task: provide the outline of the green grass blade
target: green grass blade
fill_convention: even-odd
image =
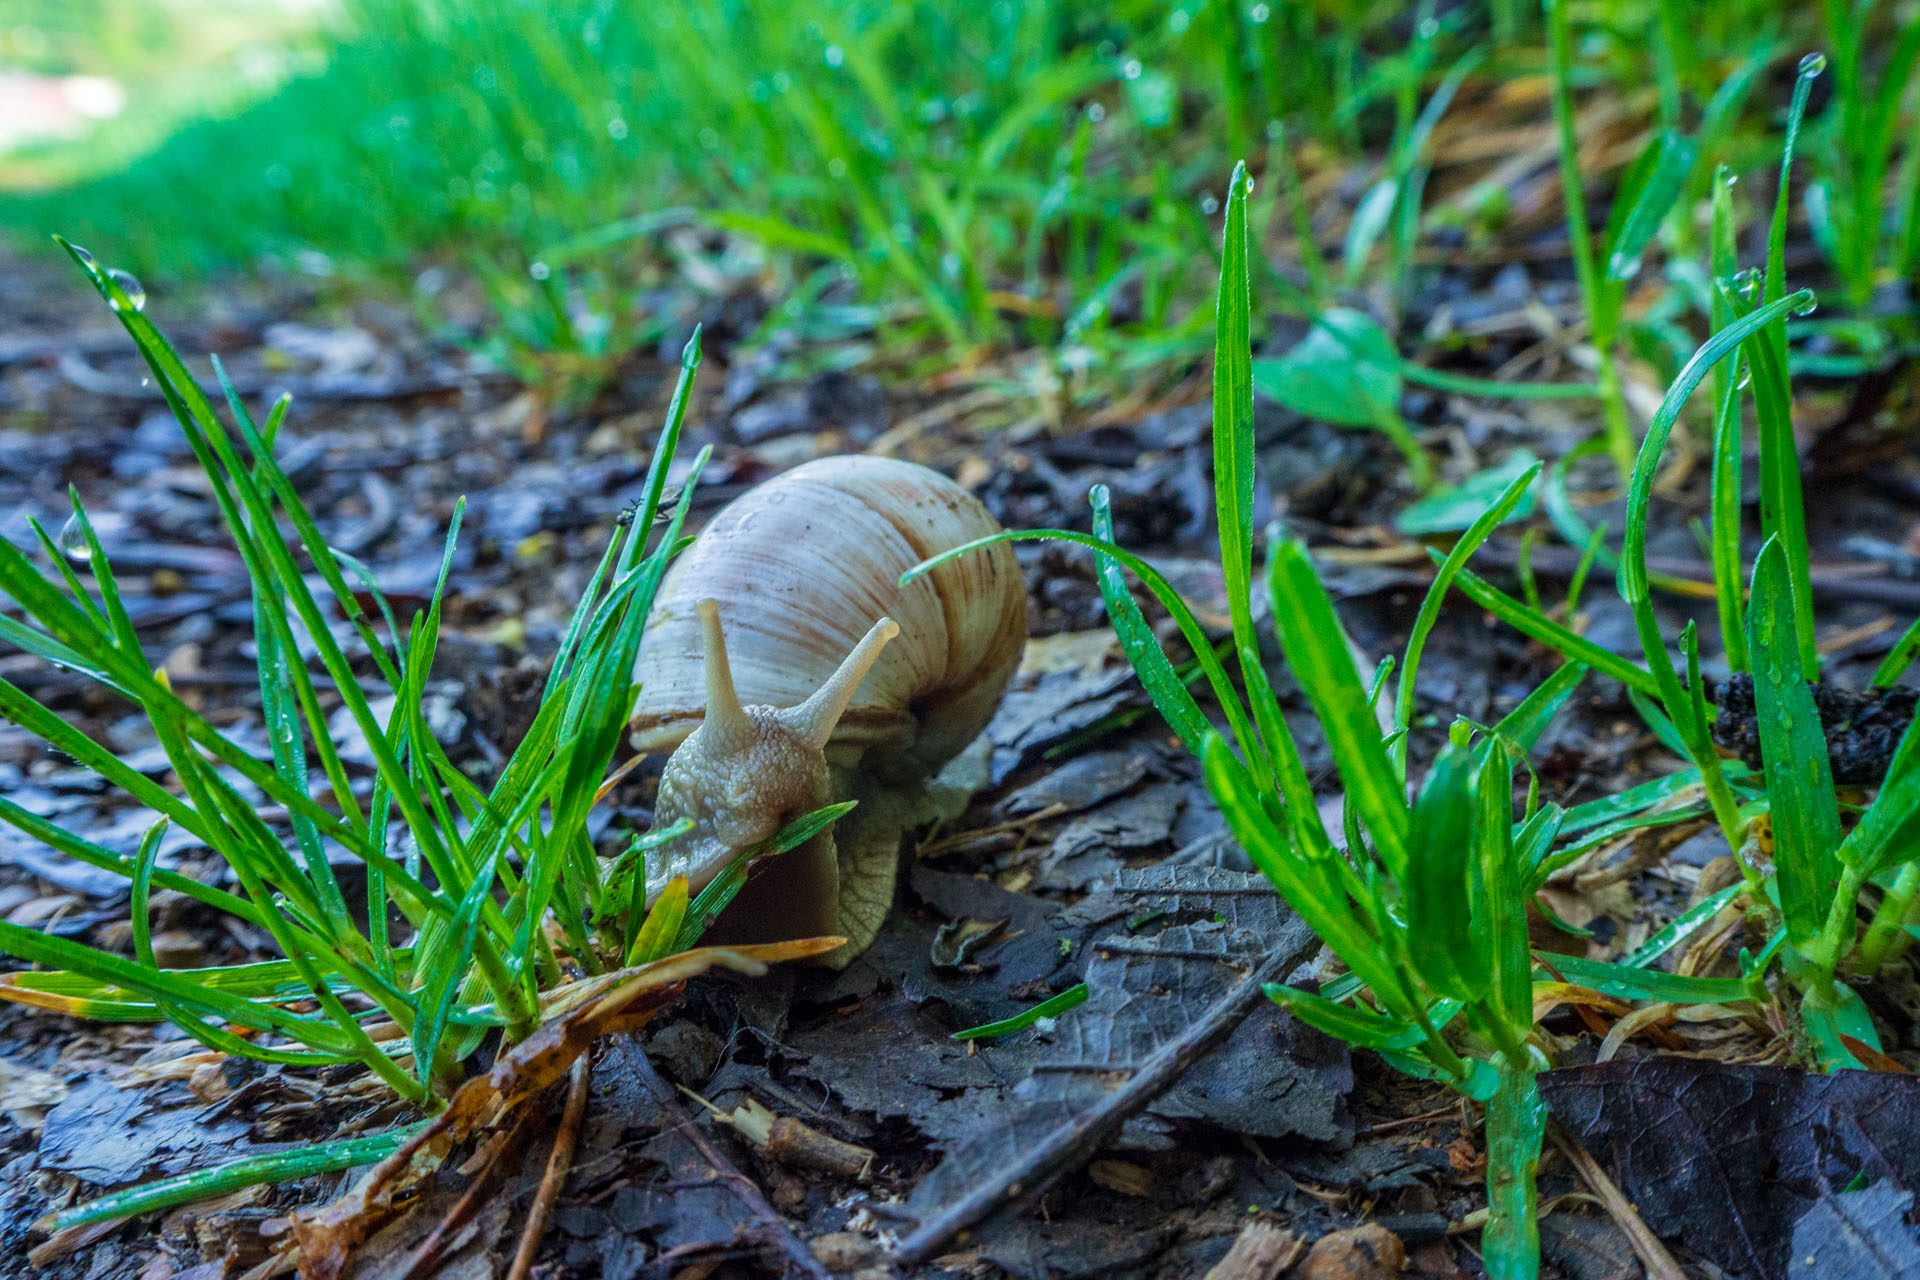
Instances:
[[[281,1034],[319,1048],[338,1051],[348,1048],[348,1041],[334,1023],[244,999],[217,988],[200,986],[164,970],[153,969],[133,960],[0,920],[0,950],[27,961],[76,972],[159,1001],[174,1000],[244,1027]]]
[[[1482,997],[1488,988],[1490,955],[1474,926],[1485,921],[1481,877],[1475,874],[1475,804],[1471,753],[1456,745],[1441,753],[1428,772],[1413,809],[1401,905],[1407,919],[1406,944],[1411,967],[1430,991],[1467,1002]]]
[[[1694,931],[1709,921],[1746,889],[1745,883],[1737,880],[1696,903],[1646,939],[1640,946],[1618,962],[1629,968],[1644,968],[1676,946]]]
[[[1462,569],[1455,580],[1461,590],[1478,605],[1523,633],[1549,647],[1571,661],[1580,663],[1629,687],[1653,694],[1656,688],[1651,674],[1644,668],[1621,656],[1604,649],[1503,592],[1469,570]]]
[[[1628,281],[1638,273],[1642,255],[1684,191],[1699,154],[1695,141],[1667,129],[1654,141],[1616,192],[1607,235],[1600,249],[1606,259],[1605,272],[1608,281]]]
[[[1469,558],[1516,507],[1539,474],[1542,464],[1535,463],[1512,481],[1498,498],[1470,524],[1441,563],[1424,599],[1409,636],[1401,668],[1394,720],[1397,729],[1410,730],[1415,696],[1415,681],[1424,645],[1450,586]],[[1390,750],[1394,764],[1403,782],[1406,776],[1407,744],[1403,735]]]
[[[1316,711],[1348,795],[1390,874],[1400,881],[1408,874],[1410,819],[1403,783],[1382,739],[1350,647],[1329,598],[1303,547],[1291,539],[1282,539],[1273,550],[1268,574],[1274,615],[1285,656]]]
[[[1552,970],[1568,981],[1616,998],[1689,1004],[1704,1003],[1733,1003],[1748,1000],[1749,993],[1744,983],[1737,978],[1713,978],[1676,975],[1660,971],[1574,957],[1555,955],[1547,958]]]
[[[55,1231],[90,1223],[133,1216],[221,1195],[250,1186],[282,1182],[376,1163],[399,1149],[415,1130],[408,1128],[260,1156],[249,1156],[217,1167],[161,1179],[99,1197],[57,1213],[48,1225]]]
[[[1091,993],[1088,985],[1082,982],[1034,1006],[1008,1018],[953,1033],[950,1039],[967,1040],[995,1038],[1015,1033],[1044,1020],[1055,1018],[1085,1002]]]
[[[1548,1113],[1539,1093],[1534,1064],[1525,1058],[1505,1054],[1498,1063],[1498,1087],[1486,1103],[1488,1221],[1480,1237],[1487,1280],[1535,1280],[1540,1270],[1536,1177]]]
[[[1229,184],[1216,315],[1212,437],[1216,507],[1221,563],[1236,650],[1259,651],[1251,614],[1252,586],[1252,508],[1255,474],[1246,201],[1252,183],[1243,164],[1236,165]]]
[[[1374,1050],[1391,1049],[1405,1050],[1419,1045],[1425,1037],[1422,1027],[1403,1019],[1375,1013],[1350,1005],[1336,1003],[1321,995],[1269,982],[1263,988],[1268,998],[1308,1025],[1357,1047]]]
[[[1475,878],[1481,887],[1475,910],[1473,947],[1481,957],[1477,966],[1489,975],[1482,989],[1505,1032],[1503,1050],[1514,1052],[1532,1029],[1531,968],[1526,907],[1528,896],[1525,871],[1513,840],[1513,790],[1512,761],[1505,743],[1496,736],[1486,749],[1476,781],[1478,810],[1471,840],[1478,860]]]
[[[1719,624],[1726,661],[1733,672],[1748,670],[1745,630],[1745,588],[1742,579],[1742,499],[1743,469],[1740,409],[1741,390],[1738,381],[1739,355],[1729,361],[1733,376],[1726,379],[1715,422],[1712,449],[1711,512],[1711,552]]]
[[[1761,302],[1773,304],[1784,296],[1785,247],[1788,224],[1792,166],[1800,129],[1813,82],[1824,68],[1825,57],[1809,55],[1801,60],[1788,111],[1775,203],[1767,241],[1768,248]],[[1787,352],[1785,329],[1784,322],[1770,332],[1767,339],[1781,367],[1785,367]]]
[[[1800,948],[1810,944],[1826,918],[1836,876],[1835,855],[1842,837],[1825,736],[1796,644],[1793,601],[1784,550],[1776,536],[1762,548],[1754,573],[1749,642],[1754,668],[1754,690],[1768,795],[1773,817],[1774,859],[1782,913],[1792,942]]]
[[[856,802],[848,801],[824,807],[796,819],[767,840],[742,852],[695,896],[687,908],[678,936],[666,954],[675,954],[692,948],[745,883],[750,866],[760,858],[776,856],[804,844],[854,808]]]
[[[1493,727],[1495,736],[1522,752],[1530,752],[1588,674],[1589,667],[1576,662],[1567,662],[1532,691]]]
[[[684,876],[675,876],[646,915],[626,954],[626,968],[652,962],[669,954],[668,948],[678,939],[689,906],[688,883]]]
[[[1752,370],[1752,390],[1758,427],[1762,537],[1779,537],[1793,591],[1793,614],[1801,664],[1811,674],[1818,672],[1808,545],[1798,450],[1793,431],[1791,389],[1785,362],[1778,356],[1770,329],[1764,329],[1748,338],[1743,349]]]
[[[1916,618],[1886,655],[1876,669],[1871,681],[1874,687],[1889,687],[1898,681],[1899,677],[1911,666],[1920,649],[1920,618]]]

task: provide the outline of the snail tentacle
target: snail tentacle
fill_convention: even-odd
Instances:
[[[703,722],[707,740],[715,752],[742,750],[755,734],[754,726],[737,698],[716,600],[709,598],[700,601],[696,606],[703,638],[703,662],[707,699],[706,713]]]
[[[819,689],[802,703],[779,713],[782,723],[798,738],[816,750],[824,750],[838,723],[883,647],[900,632],[900,626],[889,617],[881,617]]]

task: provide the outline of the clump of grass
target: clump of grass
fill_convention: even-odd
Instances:
[[[258,426],[215,361],[231,426],[148,317],[138,281],[66,246],[132,337],[198,459],[252,585],[259,691],[271,758],[260,758],[172,690],[164,670],[150,668],[107,555],[76,493],[70,521],[57,537],[34,525],[47,564],[0,540],[0,590],[21,616],[0,614],[0,640],[88,678],[144,712],[179,785],[154,782],[11,682],[0,680],[0,712],[153,812],[154,822],[132,857],[107,849],[0,796],[0,819],[67,856],[127,878],[131,905],[131,957],[0,921],[0,951],[49,969],[0,974],[0,997],[87,1019],[170,1022],[209,1049],[292,1067],[358,1063],[418,1110],[436,1112],[465,1078],[464,1061],[492,1034],[513,1044],[540,1027],[552,992],[566,982],[685,951],[745,878],[745,858],[691,901],[680,879],[648,910],[643,857],[677,830],[650,831],[613,860],[598,857],[586,825],[631,712],[633,662],[656,589],[681,537],[693,482],[665,509],[666,482],[699,358],[698,333],[689,343],[639,507],[618,526],[564,634],[535,719],[489,790],[476,785],[433,737],[422,709],[461,512],[457,506],[430,602],[403,625],[367,566],[327,545],[275,456],[289,401],[283,397]],[[148,914],[155,889],[173,890],[269,935],[279,958],[199,970],[164,968],[154,953]],[[208,1189],[366,1163],[400,1141],[384,1134],[258,1160],[115,1203],[122,1214],[211,1193]],[[237,886],[224,889],[161,866],[161,839],[177,826],[219,856]],[[334,707],[344,708],[376,761],[370,790],[359,786],[328,730]],[[765,853],[790,848],[846,808],[813,814],[777,836]],[[362,870],[365,896],[354,893],[334,868],[342,852]],[[286,836],[260,816],[266,805],[285,809]],[[384,719],[374,708],[382,689],[395,700]]]
[[[1548,1061],[1532,1017],[1534,984],[1573,982],[1620,998],[1701,1003],[1775,1003],[1767,978],[1776,960],[1820,1066],[1857,1066],[1880,1045],[1860,997],[1839,979],[1847,967],[1865,977],[1909,942],[1920,886],[1910,835],[1920,824],[1920,735],[1910,728],[1894,753],[1884,786],[1846,833],[1808,680],[1817,668],[1786,359],[1785,320],[1812,308],[1811,292],[1783,293],[1778,220],[1767,270],[1719,282],[1720,327],[1680,370],[1635,457],[1618,585],[1642,635],[1645,667],[1603,650],[1547,616],[1537,600],[1515,601],[1466,571],[1468,558],[1518,506],[1542,470],[1536,462],[1513,477],[1443,556],[1398,665],[1388,658],[1367,678],[1303,546],[1271,530],[1266,578],[1282,652],[1312,706],[1346,792],[1342,848],[1324,824],[1295,741],[1269,685],[1252,619],[1253,365],[1249,353],[1244,171],[1235,172],[1215,325],[1214,464],[1222,566],[1230,606],[1237,684],[1179,593],[1146,563],[1113,543],[1106,491],[1093,489],[1093,534],[1047,529],[998,536],[1066,540],[1095,550],[1101,589],[1123,648],[1167,724],[1204,763],[1207,783],[1240,845],[1348,970],[1316,992],[1275,987],[1268,993],[1306,1022],[1486,1104],[1490,1217],[1484,1239],[1488,1274],[1518,1279],[1538,1274],[1534,1179],[1545,1123],[1534,1076]],[[1722,372],[1715,469],[1715,566],[1739,565],[1739,401],[1750,384],[1759,423],[1765,545],[1754,570],[1750,611],[1731,577],[1720,609],[1752,660],[1766,766],[1759,774],[1723,762],[1714,749],[1694,627],[1680,636],[1686,675],[1676,669],[1653,614],[1644,556],[1653,479],[1668,436],[1691,395],[1717,368]],[[1557,956],[1534,972],[1526,910],[1554,871],[1621,832],[1690,818],[1698,794],[1742,857],[1745,880],[1703,900],[1618,964]],[[1493,727],[1458,721],[1409,801],[1408,744],[1421,651],[1447,593],[1454,588],[1558,650],[1568,662]],[[1590,670],[1621,680],[1657,734],[1693,760],[1694,769],[1571,809],[1541,800],[1535,778],[1516,817],[1514,769]],[[1743,896],[1765,945],[1741,955],[1737,979],[1661,973],[1652,963]],[[1127,591],[1122,570],[1137,576],[1175,620],[1226,725],[1210,722]],[[1875,677],[1888,684],[1920,653],[1917,622]],[[1729,259],[1733,232],[1722,180],[1713,239],[1719,266]],[[1859,933],[1856,901],[1870,883],[1883,893],[1871,925]],[[1771,811],[1772,867],[1758,855],[1759,818]],[[1602,550],[1591,537],[1571,595]]]
[[[1274,985],[1267,994],[1311,1025],[1382,1054],[1401,1070],[1446,1083],[1488,1106],[1490,1220],[1483,1239],[1489,1275],[1516,1279],[1537,1273],[1538,1247],[1534,1179],[1546,1119],[1534,1079],[1547,1060],[1533,1040],[1531,966],[1524,912],[1565,815],[1529,785],[1522,815],[1514,816],[1514,769],[1576,688],[1586,668],[1571,662],[1494,727],[1458,722],[1410,803],[1407,743],[1420,655],[1452,578],[1474,548],[1511,513],[1539,472],[1538,463],[1513,480],[1468,528],[1431,589],[1399,664],[1398,693],[1388,698],[1392,659],[1366,678],[1303,545],[1272,530],[1266,576],[1282,650],[1313,707],[1348,795],[1342,849],[1323,823],[1298,747],[1268,680],[1253,622],[1253,444],[1246,205],[1250,182],[1241,168],[1230,183],[1216,328],[1213,441],[1217,508],[1238,685],[1179,593],[1147,563],[1113,543],[1107,491],[1092,491],[1093,535],[1057,530],[1008,533],[992,539],[1056,538],[1094,549],[1100,586],[1124,651],[1163,717],[1204,766],[1207,786],[1252,860],[1348,970],[1317,993]],[[1227,723],[1224,733],[1211,724],[1128,592],[1122,570],[1142,580],[1179,626]]]
[[[1737,858],[1744,881],[1705,901],[1632,962],[1642,966],[1735,900],[1744,900],[1757,946],[1740,955],[1745,997],[1763,1005],[1776,999],[1767,982],[1776,962],[1816,1063],[1826,1069],[1862,1065],[1860,1053],[1881,1048],[1869,1015],[1843,974],[1868,979],[1905,946],[1920,882],[1911,836],[1920,815],[1920,742],[1910,726],[1895,748],[1872,803],[1851,805],[1834,783],[1828,743],[1808,682],[1819,677],[1810,564],[1787,356],[1787,320],[1813,310],[1812,292],[1784,290],[1785,189],[1795,127],[1824,61],[1811,57],[1800,64],[1765,270],[1734,271],[1732,210],[1723,174],[1714,200],[1713,257],[1716,331],[1681,371],[1649,426],[1632,473],[1616,586],[1634,619],[1645,661],[1636,663],[1600,650],[1540,611],[1465,573],[1460,580],[1469,597],[1538,640],[1621,681],[1649,726],[1693,767],[1656,787],[1619,797],[1609,820],[1644,822],[1657,804],[1671,821],[1689,812],[1675,804],[1689,794],[1701,797]],[[1727,667],[1752,675],[1762,760],[1759,772],[1722,759],[1714,743],[1698,634],[1690,622],[1678,636],[1678,666],[1652,607],[1645,548],[1655,475],[1674,424],[1709,372],[1715,374],[1717,399],[1710,532],[1716,610]],[[1757,427],[1762,546],[1748,573],[1742,546],[1742,403],[1750,393]],[[1889,686],[1905,672],[1920,645],[1917,622],[1876,671],[1874,685]],[[1866,929],[1858,925],[1862,893],[1880,891]],[[1859,813],[1850,831],[1840,819],[1847,808]],[[1651,990],[1621,978],[1633,995]],[[1737,987],[1716,998],[1739,999]]]
[[[1121,327],[1162,335],[1186,352],[1200,347],[1206,265],[1190,261],[1209,197],[1186,137],[1256,138],[1272,119],[1303,118],[1323,137],[1357,128],[1352,115],[1392,91],[1360,53],[1391,16],[1357,4],[1323,16],[1293,5],[1071,10],[1050,5],[804,4],[719,0],[662,8],[629,0],[479,5],[469,0],[348,0],[328,65],[231,118],[193,125],[129,169],[20,211],[118,244],[134,270],[222,265],[318,252],[343,263],[408,270],[423,252],[456,252],[485,274],[514,348],[601,361],[652,337],[647,291],[705,249],[675,234],[691,221],[771,251],[787,297],[844,301],[850,284],[895,337],[965,349],[1010,340],[1068,341],[1109,356],[1107,333]],[[707,282],[760,264],[716,258],[694,274]],[[635,205],[708,210],[679,219],[635,213]]]

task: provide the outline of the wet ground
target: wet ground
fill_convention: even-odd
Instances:
[[[844,973],[784,968],[764,979],[704,978],[641,1035],[601,1044],[576,1166],[538,1256],[542,1276],[850,1274],[868,1267],[1165,1050],[1193,1040],[1200,1013],[1228,1003],[1250,964],[1311,976],[1316,949],[1230,842],[1190,760],[1151,710],[1111,638],[1087,559],[1072,551],[1022,544],[1034,639],[954,814],[909,841],[899,900],[877,944]],[[330,542],[369,563],[398,607],[425,603],[456,499],[466,498],[428,715],[457,761],[497,767],[529,722],[546,660],[621,510],[638,496],[677,360],[671,350],[631,361],[586,411],[555,411],[398,307],[266,279],[188,303],[157,293],[148,311],[189,357],[217,351],[251,399],[296,393],[278,453]],[[1393,1232],[1418,1276],[1478,1275],[1471,1216],[1483,1203],[1484,1155],[1475,1117],[1445,1093],[1307,1030],[1261,1001],[1087,1157],[1065,1163],[1039,1203],[945,1242],[909,1275],[1203,1275],[1245,1234],[1318,1239],[1369,1223]],[[102,1026],[0,1004],[0,1270],[89,1278],[239,1275],[262,1261],[285,1207],[330,1198],[341,1175],[246,1192],[52,1244],[28,1226],[43,1210],[122,1184],[394,1120],[395,1109],[362,1081],[208,1058],[166,1026]],[[1007,525],[1085,527],[1088,486],[1111,485],[1118,540],[1155,560],[1224,635],[1226,609],[1212,550],[1209,413],[1198,377],[1164,398],[1058,424],[966,382],[902,387],[857,370],[784,380],[771,350],[739,347],[757,302],[706,303],[707,347],[683,452],[716,446],[692,506],[702,519],[756,482],[816,455],[876,448],[955,474]],[[99,528],[149,659],[239,741],[262,743],[247,582],[190,452],[123,335],[77,274],[38,262],[0,261],[0,534],[25,544],[29,514],[58,529],[72,484]],[[1752,1027],[1701,1022],[1657,1027],[1592,1068],[1612,1019],[1567,1008],[1548,1018],[1566,1049],[1549,1093],[1558,1115],[1623,1177],[1655,1135],[1669,1152],[1714,1152],[1718,1182],[1668,1201],[1628,1188],[1696,1275],[1766,1275],[1837,1154],[1727,1138],[1757,1107],[1801,1106],[1844,1128],[1869,1110],[1883,1115],[1890,1177],[1920,1187],[1898,1140],[1905,1076],[1867,1098],[1774,1068],[1781,1046]],[[1859,686],[1920,604],[1920,466],[1906,374],[1807,388],[1801,424],[1830,678]],[[1400,647],[1432,571],[1422,546],[1391,523],[1411,496],[1389,444],[1260,405],[1256,525],[1283,518],[1314,548],[1352,636],[1369,661]],[[1537,920],[1536,944],[1572,954],[1619,955],[1688,905],[1723,847],[1699,824],[1610,850],[1546,896],[1583,939]],[[1548,654],[1456,599],[1426,650],[1415,756],[1432,751],[1455,716],[1491,723],[1554,669]],[[1675,768],[1611,683],[1590,678],[1534,756],[1547,797],[1574,804]],[[128,947],[125,883],[0,831],[0,917],[108,947]],[[1588,428],[1584,409],[1510,407],[1422,391],[1405,408],[1447,476],[1457,480],[1521,447],[1557,457]],[[152,819],[22,731],[0,725],[0,790],[17,803],[112,849],[131,851]],[[1641,1274],[1625,1234],[1587,1201],[1567,1159],[1547,1157],[1543,1248],[1553,1273],[1583,1279]],[[1462,368],[1485,374],[1528,343],[1527,307],[1568,308],[1568,286],[1510,266],[1438,290],[1429,306],[1492,316]],[[0,653],[0,673],[157,778],[167,765],[141,718],[112,696],[27,655]],[[548,1144],[528,1133],[524,1161],[458,1237],[446,1275],[502,1275]],[[270,953],[268,940],[177,895],[156,897],[155,947],[170,966],[229,964]],[[755,1147],[713,1120],[750,1100],[866,1154],[854,1164]],[[1653,550],[1685,571],[1704,557],[1685,520],[1704,511],[1705,458],[1681,441]],[[361,1275],[400,1275],[408,1252],[466,1188],[451,1167],[426,1187],[420,1209],[363,1249]],[[1088,980],[1108,998],[996,1041],[950,1038]],[[653,777],[643,766],[609,798],[596,833],[608,849],[649,822]],[[1631,622],[1598,575],[1583,607],[1591,639],[1632,653]],[[1335,819],[1331,767],[1297,690],[1276,662],[1274,676]],[[1880,1014],[1893,1058],[1920,1062],[1920,1037],[1896,998]],[[212,880],[224,869],[181,834],[163,848],[166,866]],[[1586,1104],[1602,1093],[1639,1099],[1639,1126],[1608,1131]],[[1732,1230],[1699,1197],[1761,1195],[1777,1197]],[[1501,533],[1476,563],[1508,582],[1518,531]],[[1551,601],[1572,562],[1543,544],[1533,559]],[[1319,1276],[1388,1274],[1363,1258]],[[1604,490],[1607,474],[1582,466],[1574,490]]]

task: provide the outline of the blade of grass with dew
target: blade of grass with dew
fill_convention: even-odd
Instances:
[[[1789,217],[1792,166],[1800,130],[1813,82],[1825,69],[1826,58],[1819,54],[1809,54],[1802,58],[1798,67],[1786,120],[1775,202],[1767,240],[1767,257],[1763,275],[1761,304],[1773,304],[1785,296],[1785,248]],[[1780,325],[1769,332],[1767,339],[1781,369],[1786,367],[1787,349],[1784,319]]]
[[[1758,725],[1773,824],[1775,877],[1790,941],[1800,949],[1809,945],[1824,923],[1836,876],[1833,856],[1842,839],[1825,737],[1799,655],[1785,552],[1777,535],[1764,546],[1755,566],[1749,627]]]
[[[1710,921],[1746,889],[1744,882],[1735,881],[1696,903],[1646,939],[1637,949],[1620,959],[1619,964],[1629,968],[1645,968],[1686,939],[1690,934]]]
[[[1015,1033],[1047,1019],[1052,1019],[1086,1002],[1091,991],[1086,983],[1082,982],[1046,1000],[1008,1018],[953,1033],[950,1039],[963,1040],[995,1038]]]
[[[1739,979],[1684,976],[1661,971],[1575,957],[1555,955],[1545,958],[1550,968],[1566,980],[1606,995],[1624,999],[1671,1002],[1681,1004],[1721,1004],[1745,1001],[1749,996],[1747,988]]]
[[[1741,358],[1737,355],[1714,370],[1714,397],[1718,405],[1712,447],[1711,512],[1711,546],[1721,638],[1728,665],[1734,673],[1748,669],[1744,613],[1745,585],[1742,572],[1743,442],[1741,416]],[[1737,271],[1736,228],[1732,204],[1733,175],[1724,165],[1716,169],[1711,194],[1710,258],[1712,280],[1731,280]],[[1737,316],[1723,289],[1709,282],[1708,289],[1711,324],[1715,330],[1725,329]]]
[[[1246,205],[1251,183],[1243,162],[1235,167],[1229,183],[1217,304],[1211,433],[1220,558],[1236,651],[1259,651],[1252,618],[1252,507],[1255,478],[1248,258]],[[1250,736],[1242,741],[1257,772],[1270,775],[1261,765],[1268,749],[1258,750]]]
[[[1685,404],[1716,363],[1732,354],[1745,339],[1811,300],[1811,293],[1804,290],[1752,312],[1711,337],[1682,368],[1650,423],[1632,472],[1627,501],[1627,525],[1617,578],[1619,595],[1629,606],[1661,704],[1672,714],[1702,775],[1708,798],[1731,844],[1737,844],[1743,826],[1706,726],[1681,713],[1690,706],[1652,610],[1646,564],[1647,519],[1654,477],[1669,435]]]
[[[1269,999],[1312,1027],[1361,1048],[1376,1050],[1391,1049],[1406,1050],[1418,1046],[1426,1036],[1422,1028],[1405,1020],[1368,1011],[1356,1006],[1336,1003],[1320,995],[1275,983],[1267,983],[1263,989]]]
[[[89,1200],[44,1218],[45,1230],[60,1231],[90,1223],[130,1217],[222,1195],[251,1186],[287,1181],[374,1164],[399,1149],[419,1126],[414,1126],[382,1133],[323,1143],[295,1150],[248,1157],[211,1168],[149,1182]]]
[[[1274,546],[1268,568],[1273,612],[1285,656],[1318,715],[1344,785],[1389,874],[1401,880],[1407,874],[1410,819],[1403,786],[1372,713],[1349,646],[1323,585],[1300,544],[1285,538]]]
[[[1477,1000],[1487,989],[1489,980],[1488,954],[1476,935],[1475,914],[1484,918],[1484,903],[1474,866],[1476,806],[1472,781],[1472,755],[1458,740],[1443,751],[1428,771],[1412,810],[1401,906],[1407,918],[1407,957],[1423,983],[1435,993],[1465,1001]]]

